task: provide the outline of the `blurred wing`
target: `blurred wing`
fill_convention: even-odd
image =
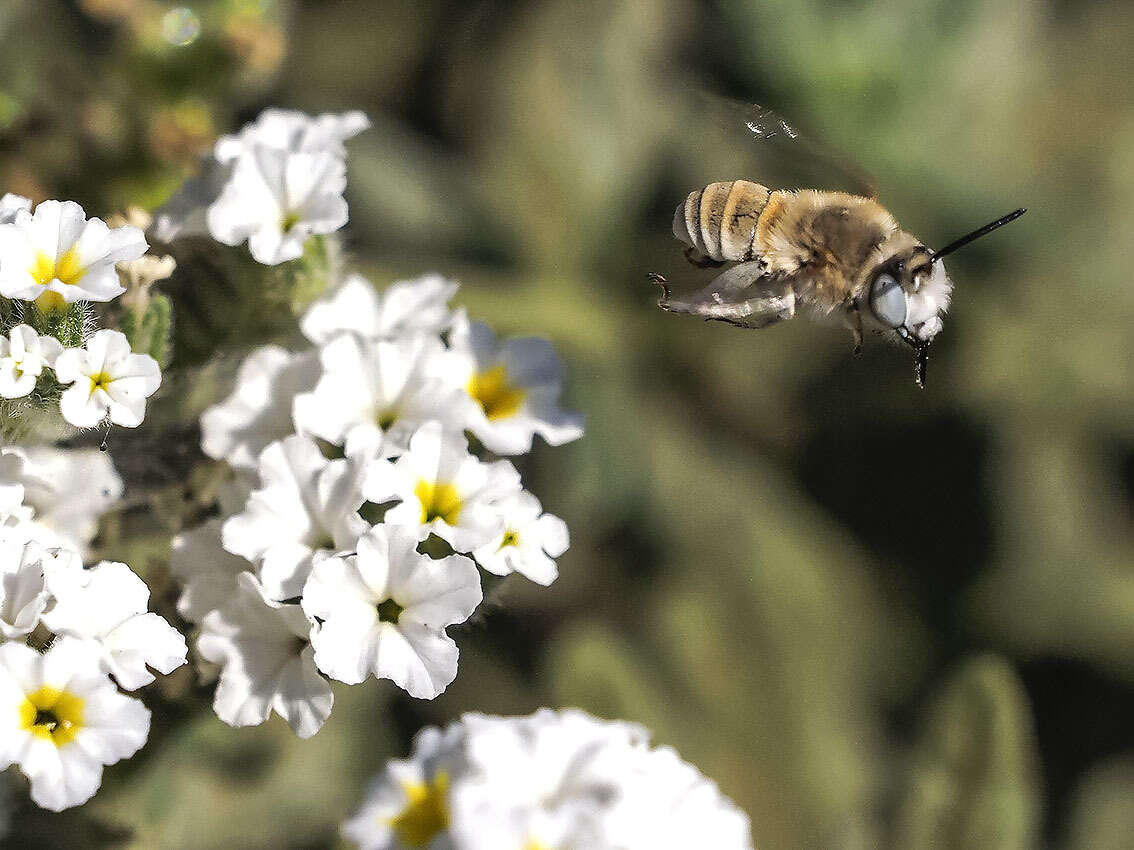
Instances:
[[[686,298],[673,297],[666,280],[659,275],[651,275],[651,279],[662,287],[663,295],[658,305],[669,312],[698,316],[707,320],[723,321],[740,327],[757,329],[794,316],[795,306],[795,294],[789,280],[764,275],[761,262],[750,262],[736,265],[719,275],[705,288]]]
[[[876,182],[872,175],[847,156],[828,146],[817,142],[798,126],[767,107],[717,95],[700,88],[690,88],[689,93],[693,118],[702,127],[714,126],[736,140],[736,171],[723,171],[712,180],[746,178],[772,188],[807,188],[844,191],[870,198],[877,197]],[[722,168],[731,167],[722,162]]]

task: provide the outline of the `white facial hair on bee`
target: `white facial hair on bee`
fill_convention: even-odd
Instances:
[[[1024,214],[1022,208],[963,237],[935,254],[913,235],[901,229],[892,215],[873,198],[824,190],[772,190],[748,180],[713,183],[688,195],[675,211],[672,231],[686,246],[685,257],[698,268],[734,264],[703,289],[687,299],[672,298],[666,279],[657,274],[650,277],[663,288],[662,309],[756,329],[793,317],[800,306],[819,319],[836,318],[852,330],[856,353],[861,347],[863,327],[911,345],[917,353],[916,380],[923,386],[928,345],[942,328],[953,285],[940,258]]]

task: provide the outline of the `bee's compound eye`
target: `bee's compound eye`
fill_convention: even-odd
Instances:
[[[876,319],[883,324],[892,328],[898,328],[905,324],[907,313],[906,296],[897,279],[887,272],[882,272],[874,281],[870,295],[870,308]]]

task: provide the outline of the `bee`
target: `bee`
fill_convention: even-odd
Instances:
[[[861,194],[829,190],[774,190],[753,181],[740,179],[711,183],[692,192],[676,207],[672,232],[685,246],[685,258],[699,268],[730,266],[704,288],[688,298],[675,298],[665,277],[653,273],[649,277],[663,289],[659,306],[670,312],[687,314],[749,328],[761,328],[795,316],[797,309],[804,309],[815,318],[839,320],[852,330],[855,354],[860,353],[865,329],[908,344],[915,351],[915,380],[923,388],[930,344],[941,330],[954,287],[941,258],[1025,214],[1021,208],[977,229],[934,252],[903,228],[869,191]],[[756,138],[799,138],[793,127],[766,108],[748,106],[744,125]]]

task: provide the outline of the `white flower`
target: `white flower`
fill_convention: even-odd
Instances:
[[[50,593],[45,584],[42,563],[44,552],[35,541],[3,540],[0,544],[0,639],[15,639],[31,633],[35,628],[50,599]]]
[[[357,843],[362,850],[393,850],[397,848],[425,848],[429,850],[454,850],[449,833],[450,810],[449,789],[454,778],[462,773],[461,749],[465,732],[461,724],[453,724],[444,731],[428,726],[415,736],[411,759],[389,761],[383,773],[372,782],[363,805],[342,827],[343,836]]]
[[[80,300],[107,302],[126,290],[120,285],[115,263],[140,258],[149,247],[141,231],[133,226],[110,228],[99,218],[87,219],[82,207],[74,202],[45,201],[36,206],[34,213],[20,208],[10,223],[0,225],[0,296],[31,300],[52,293],[42,304],[51,307]]]
[[[748,820],[712,783],[668,748],[650,749],[646,730],[634,724],[597,719],[579,711],[542,709],[529,717],[493,717],[469,713],[442,732],[431,727],[418,734],[410,760],[389,762],[385,773],[374,782],[363,807],[343,826],[343,834],[367,850],[389,850],[406,847],[442,847],[469,850],[679,850],[703,847],[724,850],[752,850]]]
[[[581,416],[560,410],[558,402],[563,380],[563,364],[547,340],[532,337],[508,339],[499,347],[491,330],[481,323],[469,323],[462,313],[454,320],[450,341],[452,352],[449,380],[465,389],[478,403],[478,413],[468,427],[488,449],[499,454],[521,454],[531,450],[533,435],[540,434],[550,445],[559,445],[578,439],[583,433]]]
[[[155,680],[147,665],[166,675],[185,663],[187,650],[184,637],[158,614],[148,612],[149,588],[125,563],[102,562],[93,568],[76,574],[74,582],[53,582],[51,588],[56,598],[54,608],[42,617],[44,624],[54,632],[92,640],[100,647],[102,664],[124,690],[134,690]]]
[[[235,162],[241,155],[261,149],[283,152],[328,153],[339,158],[345,157],[344,141],[367,128],[370,121],[360,112],[350,112],[339,115],[327,114],[312,118],[296,110],[265,109],[254,122],[246,125],[239,134],[222,136],[217,140],[212,154],[202,158],[200,173],[185,182],[155,215],[154,234],[162,241],[169,242],[178,237],[208,233],[206,209],[215,202],[232,178]]]
[[[379,524],[357,540],[357,554],[326,559],[315,566],[303,590],[302,605],[309,618],[319,618],[311,636],[317,667],[332,678],[354,685],[370,675],[390,679],[414,697],[431,699],[442,693],[457,673],[458,648],[443,628],[466,620],[482,599],[478,573],[472,561],[458,554],[435,560],[417,552],[418,537],[413,528]]]
[[[228,462],[235,469],[246,472],[257,470],[259,455],[268,444],[294,433],[292,406],[295,393],[312,389],[319,375],[317,351],[294,354],[273,344],[253,350],[240,365],[232,394],[222,402],[207,409],[201,417],[202,449],[210,457]]]
[[[309,639],[310,625],[298,605],[279,603],[266,596],[262,587],[251,573],[245,572],[236,577],[235,591],[225,605],[204,618],[197,646],[202,656],[223,666],[214,700],[214,710],[224,722],[236,727],[262,724],[274,711],[286,720],[299,737],[306,738],[316,734],[332,711],[333,696],[329,685],[316,668]]]
[[[333,552],[353,549],[356,540],[370,525],[356,512],[364,500],[360,489],[361,465],[350,459],[327,460],[312,440],[296,435],[267,446],[260,457],[261,488],[252,493],[243,512],[229,518],[223,525],[222,538],[224,549],[259,564],[261,580],[272,599],[288,599],[299,595],[313,563]]]
[[[604,831],[613,845],[622,847],[679,850],[695,846],[713,847],[722,850],[750,850],[752,846],[749,818],[719,791],[715,783],[705,777],[693,766],[683,761],[672,748],[664,747],[639,754],[632,762],[633,774],[622,782],[621,802],[605,816]]]
[[[116,471],[108,453],[93,449],[61,449],[48,446],[29,446],[14,448],[25,460],[20,479],[25,489],[24,502],[34,509],[36,522],[53,533],[59,541],[83,553],[97,532],[99,517],[115,505],[123,494],[123,483]]]
[[[0,397],[15,398],[27,395],[35,388],[37,379],[45,366],[52,366],[62,349],[61,343],[53,337],[40,335],[28,325],[21,324],[12,328],[8,338],[0,337]]]
[[[14,222],[19,211],[24,210],[30,211],[32,208],[32,202],[28,198],[11,193],[6,193],[0,200],[0,225],[7,224]]]
[[[504,846],[562,848],[623,848],[622,844],[607,839],[604,821],[623,793],[635,760],[646,748],[648,733],[636,724],[599,720],[579,711],[554,711],[543,709],[528,717],[494,717],[468,713],[460,719],[466,730],[464,755],[468,766],[468,780],[454,788],[452,831],[462,848],[485,850]],[[648,848],[635,842],[627,846]]]
[[[214,145],[214,156],[220,163],[229,162],[248,150],[257,147],[296,152],[327,152],[345,158],[346,152],[343,142],[370,127],[370,120],[361,111],[352,111],[340,114],[325,113],[312,118],[301,111],[267,108],[258,115],[255,121],[245,125],[238,134],[221,136]]]
[[[550,585],[558,575],[555,559],[564,553],[570,544],[567,525],[557,516],[543,512],[539,501],[533,494],[523,491],[501,501],[498,507],[504,519],[504,530],[493,540],[474,551],[473,556],[484,569],[499,576],[516,572],[541,585]]]
[[[150,713],[140,701],[120,694],[99,667],[98,658],[88,643],[63,636],[43,655],[22,644],[12,641],[0,646],[0,769],[16,763],[31,782],[31,796],[36,805],[57,811],[86,802],[97,791],[102,779],[102,767],[133,755],[143,746],[149,733]]]
[[[170,572],[183,582],[183,589],[177,604],[178,614],[192,622],[200,622],[207,613],[221,607],[232,598],[236,590],[237,575],[249,568],[250,564],[246,559],[227,552],[221,545],[222,518],[212,518],[198,528],[180,533],[173,538],[170,559]]]
[[[113,423],[126,427],[138,427],[145,415],[145,400],[157,390],[161,382],[161,373],[157,362],[149,355],[132,353],[127,338],[121,332],[105,329],[96,332],[81,349],[67,349],[60,354],[55,364],[56,379],[62,384],[74,384],[62,394],[60,401],[61,412],[67,421],[79,428],[95,427],[106,416]]]
[[[416,279],[397,281],[379,294],[371,283],[360,275],[350,275],[339,287],[310,306],[300,322],[301,331],[314,343],[323,344],[343,332],[353,332],[367,339],[389,339],[417,332],[438,335],[449,327],[454,317],[448,305],[459,285],[436,274],[429,274]]]
[[[345,161],[329,152],[295,153],[258,147],[241,154],[235,163],[231,177],[220,195],[207,211],[207,223],[213,239],[228,245],[236,245],[247,240],[251,254],[260,263],[272,265],[301,257],[308,236],[334,232],[346,224],[348,217],[347,204],[343,196],[346,185]]]
[[[468,452],[466,439],[460,433],[445,433],[439,423],[430,422],[418,429],[409,441],[409,450],[395,461],[376,460],[369,465],[363,491],[368,500],[380,504],[397,498],[401,502],[386,513],[385,522],[417,526],[419,537],[424,540],[431,532],[447,541],[456,551],[468,552],[488,543],[503,532],[504,523],[499,506],[501,500],[520,490],[520,476],[508,460],[485,464]]]
[[[384,456],[398,455],[406,450],[410,436],[426,421],[435,420],[459,432],[471,413],[472,403],[459,389],[447,386],[431,373],[445,356],[444,348],[437,337],[415,335],[389,341],[366,341],[352,334],[344,334],[327,343],[320,352],[323,374],[312,392],[295,396],[294,419],[298,430],[342,446],[351,434],[351,442],[365,441],[369,445],[381,445]]]

